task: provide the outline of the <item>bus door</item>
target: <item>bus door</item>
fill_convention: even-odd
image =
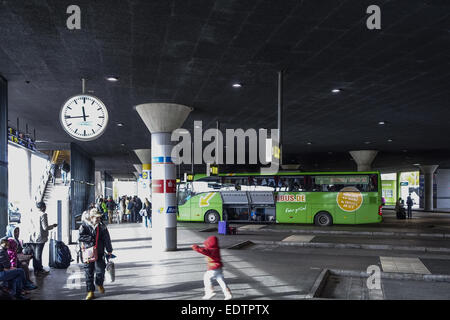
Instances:
[[[179,184],[178,187],[177,197],[178,205],[178,220],[183,221],[190,221],[191,217],[191,203],[190,199],[192,195],[191,183],[187,183],[185,184]]]

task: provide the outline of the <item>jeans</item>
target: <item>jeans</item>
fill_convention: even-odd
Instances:
[[[33,253],[33,266],[34,272],[41,271],[44,269],[42,263],[42,254],[44,249],[45,243],[31,243],[29,244],[32,249]]]
[[[145,222],[145,227],[148,228],[148,221],[151,228],[152,224],[151,216],[144,216]]]
[[[413,207],[409,206],[407,208],[407,214],[408,218],[412,218],[412,208]]]
[[[25,282],[25,273],[23,269],[15,269],[11,270],[5,270],[0,272],[0,281],[4,281],[8,282],[10,289],[11,287],[12,293],[13,295],[17,295],[21,294],[22,289]]]
[[[103,256],[99,256],[97,260],[97,261],[86,264],[84,264],[86,283],[87,292],[91,292],[89,291],[95,292],[94,277],[95,274],[95,284],[99,286],[103,286],[106,265]]]

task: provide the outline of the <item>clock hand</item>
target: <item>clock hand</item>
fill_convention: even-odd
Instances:
[[[84,106],[82,108],[84,121],[86,121],[86,116]]]
[[[90,116],[88,115],[84,115],[82,116],[65,116],[66,119],[79,118],[85,118]],[[84,121],[86,121],[85,119]]]

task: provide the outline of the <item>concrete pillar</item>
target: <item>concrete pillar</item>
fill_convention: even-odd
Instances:
[[[427,211],[431,211],[434,209],[433,206],[433,175],[435,171],[438,167],[438,165],[422,165],[421,164],[420,169],[424,175],[424,210]]]
[[[151,149],[136,149],[135,152],[142,164],[141,166],[135,165],[137,172],[143,176],[140,182],[139,179],[139,174],[137,178],[138,182],[138,193],[141,193],[140,197],[144,202],[145,198],[150,199],[151,193]]]
[[[7,82],[4,78],[0,76],[0,237],[4,236],[6,232],[6,227],[8,223],[8,155],[8,146],[7,127],[8,115]]]
[[[103,194],[102,180],[102,176],[101,171],[95,171],[95,199],[96,199],[101,196],[105,196]]]
[[[182,125],[193,108],[182,105],[163,103],[150,103],[136,106],[136,110],[144,122],[151,133],[152,149],[152,232],[153,249],[157,251],[173,251],[177,249],[177,220],[176,181],[176,169],[175,165],[172,161],[171,156],[173,145],[171,141],[171,133]]]
[[[142,174],[142,165],[137,164],[133,164],[134,167],[139,174]]]
[[[353,158],[357,164],[357,171],[371,171],[371,165],[378,152],[379,151],[373,150],[360,150],[358,151],[350,151],[350,153]]]

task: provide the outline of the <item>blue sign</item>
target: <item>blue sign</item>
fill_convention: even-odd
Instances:
[[[170,206],[167,208],[167,212],[165,213],[176,213],[176,206]]]

